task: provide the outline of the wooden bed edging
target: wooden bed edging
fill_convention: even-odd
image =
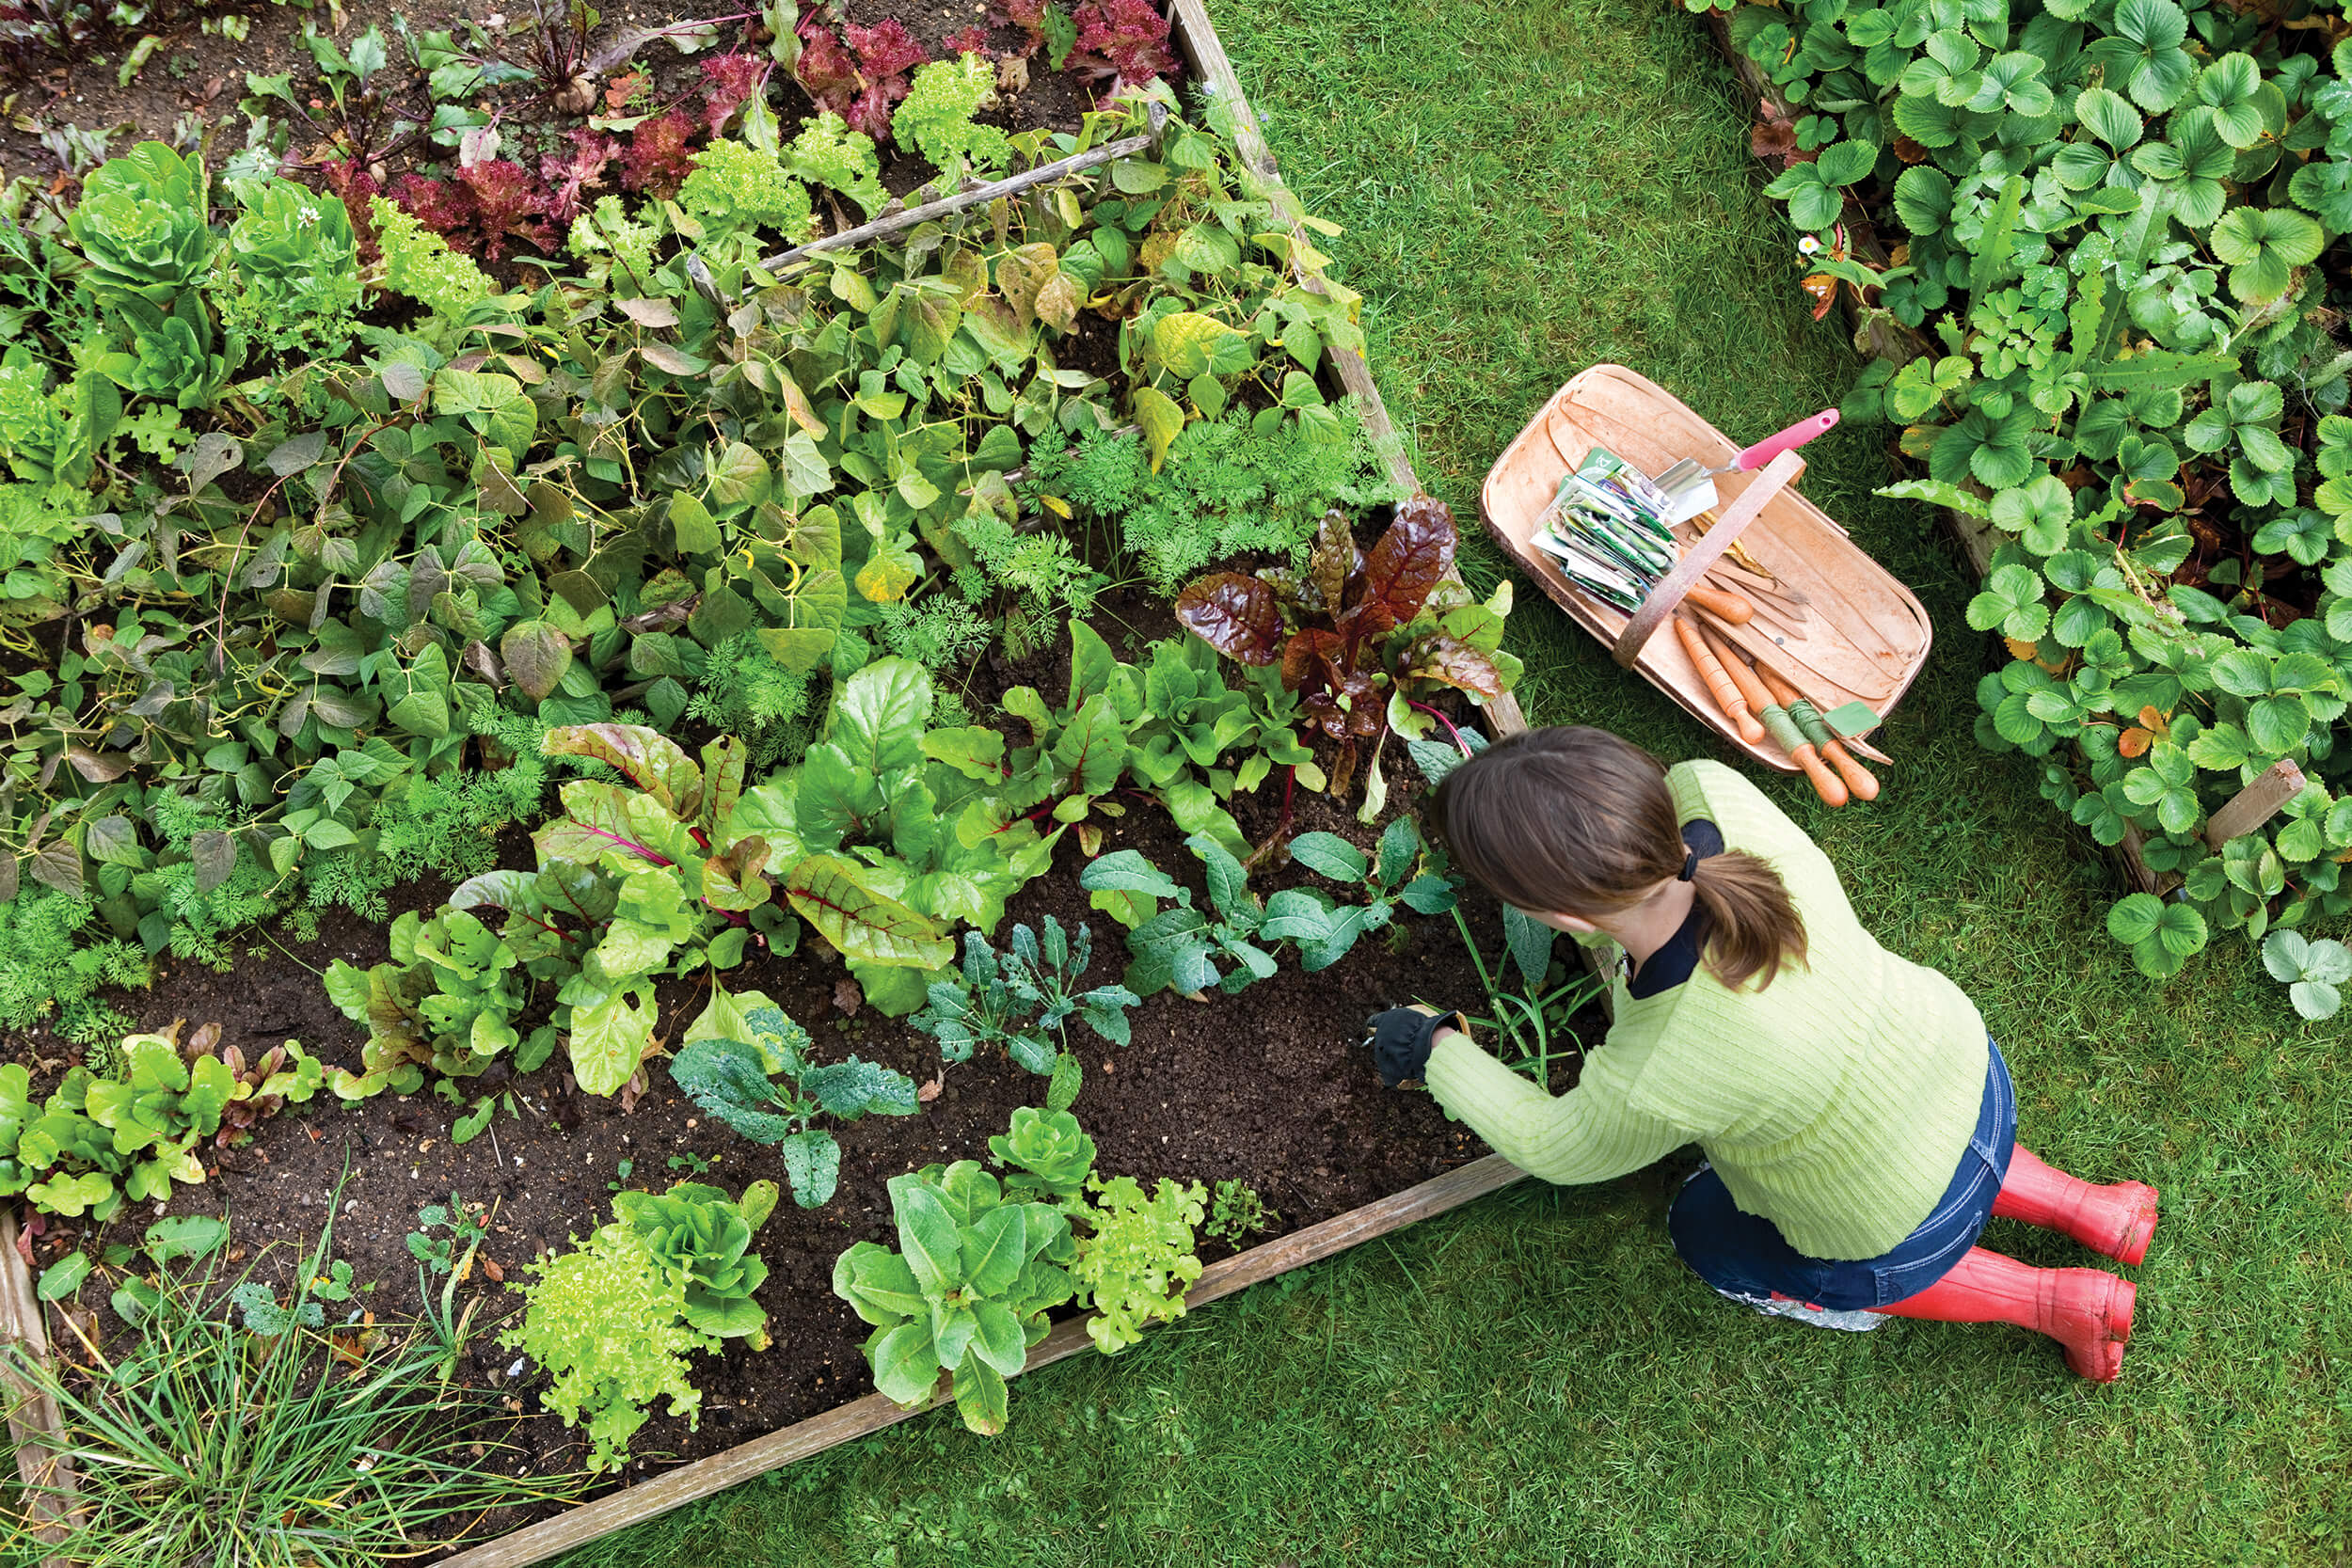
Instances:
[[[1199,89],[1211,98],[1231,104],[1234,119],[1233,138],[1238,153],[1266,182],[1275,211],[1296,244],[1310,245],[1302,203],[1281,180],[1273,154],[1201,0],[1169,0],[1172,35]],[[1383,454],[1391,478],[1410,496],[1423,490],[1362,354],[1326,345],[1326,361],[1345,393],[1357,398],[1359,417]],[[1516,696],[1505,693],[1482,706],[1499,738],[1528,727]],[[1313,269],[1297,268],[1303,286],[1312,292],[1327,292],[1323,277]],[[1458,574],[1450,568],[1448,577],[1458,581]]]
[[[2217,852],[2228,840],[2260,829],[2306,785],[2305,778],[2291,760],[2281,760],[2210,815],[2203,836]],[[1785,119],[1796,112],[1757,65],[1735,49],[1729,37],[1728,11],[1708,10],[1704,22],[1712,40],[1744,88],[1761,103],[1771,103]],[[1990,522],[1941,506],[1932,508],[1945,524],[1979,580],[1988,576],[1998,533]],[[2164,896],[2183,884],[2178,874],[2153,870],[2144,858],[2144,834],[2128,825],[2122,842],[2108,850],[2133,889]],[[1925,334],[1881,316],[1870,321],[1868,349],[1874,356],[1900,360],[1931,352]],[[1860,327],[1850,288],[1841,287],[1837,296],[1849,325]],[[1887,260],[1873,243],[1866,246],[1866,260],[1880,265]]]
[[[875,1393],[567,1512],[441,1560],[438,1568],[519,1568],[664,1513],[783,1465],[887,1428],[949,1401],[908,1410]],[[1184,1296],[1189,1307],[1215,1301],[1425,1218],[1441,1214],[1519,1180],[1525,1174],[1497,1155],[1488,1155],[1397,1194],[1207,1266]],[[1083,1316],[1061,1323],[1031,1352],[1025,1372],[1092,1349]]]
[[[63,1447],[61,1416],[53,1396],[24,1382],[11,1369],[0,1371],[7,1387],[8,1432],[29,1516],[40,1522],[32,1532],[35,1538],[53,1546],[67,1538],[67,1524],[77,1511],[72,1467],[58,1449]],[[15,1201],[0,1199],[0,1332],[36,1366],[48,1362],[49,1348],[42,1306],[35,1291],[28,1264],[19,1249],[19,1225]],[[62,1556],[43,1558],[43,1568],[68,1568]]]

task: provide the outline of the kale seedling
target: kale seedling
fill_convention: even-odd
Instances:
[[[1008,953],[1000,959],[978,931],[967,932],[961,976],[931,984],[927,1006],[910,1023],[937,1039],[946,1062],[965,1062],[977,1045],[1002,1048],[1016,1063],[1039,1074],[1051,1074],[1066,1047],[1066,1022],[1075,1013],[1102,1038],[1123,1047],[1132,1037],[1125,1010],[1139,1005],[1140,997],[1121,985],[1104,986],[1081,992],[1073,989],[1091,960],[1091,934],[1083,923],[1072,942],[1054,915],[1046,915],[1041,939],[1025,924],[1014,926]]]
[[[811,1125],[821,1113],[848,1122],[867,1114],[909,1116],[918,1108],[917,1086],[904,1074],[852,1057],[836,1065],[809,1063],[810,1036],[766,998],[753,991],[737,1000],[742,1037],[707,1037],[691,1041],[671,1063],[672,1079],[706,1111],[746,1137],[779,1148],[797,1205],[815,1208],[830,1200],[837,1186],[841,1150],[832,1132]]]
[[[1295,860],[1334,881],[1362,885],[1370,896],[1362,905],[1343,904],[1317,890],[1289,889],[1271,895],[1262,935],[1297,942],[1303,969],[1311,973],[1330,966],[1345,955],[1363,932],[1388,927],[1399,901],[1421,914],[1437,914],[1454,908],[1454,886],[1446,876],[1429,870],[1410,877],[1422,856],[1422,840],[1411,817],[1398,817],[1384,832],[1374,860],[1337,835],[1318,832],[1301,835],[1290,846]]]
[[[1168,988],[1194,997],[1214,984],[1230,994],[1277,973],[1275,958],[1252,942],[1265,923],[1266,911],[1248,891],[1242,863],[1207,835],[1196,833],[1184,842],[1204,863],[1214,918],[1194,907],[1191,890],[1178,885],[1136,850],[1120,850],[1095,859],[1081,875],[1081,886],[1098,896],[1108,895],[1136,901],[1151,913],[1126,937],[1132,958],[1125,974],[1127,988],[1142,996]],[[1157,899],[1175,899],[1175,907],[1157,911]],[[1237,965],[1229,973],[1219,973],[1220,958]]]

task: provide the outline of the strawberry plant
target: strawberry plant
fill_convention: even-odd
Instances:
[[[1849,288],[1871,341],[1925,348],[1906,364],[1874,363],[1844,406],[1848,418],[1886,417],[1902,426],[1899,446],[1927,472],[1886,492],[1952,508],[1989,524],[1995,548],[1969,624],[2002,635],[2015,662],[1979,685],[1979,740],[2045,759],[2043,794],[2108,845],[2137,833],[2150,869],[2178,877],[2185,905],[2117,904],[2109,928],[2152,976],[2173,974],[2218,929],[2304,926],[2352,911],[2341,866],[2352,842],[2340,741],[2352,682],[2345,653],[2352,535],[2340,506],[2351,363],[2332,337],[2342,262],[2329,250],[2352,150],[2352,47],[2266,33],[2252,16],[2173,0],[2128,0],[2111,8],[1925,12],[1900,6],[1734,8],[1730,38],[1805,114],[1793,127],[1815,158],[1788,166],[1768,188],[1817,239],[1816,297]],[[2284,758],[2312,782],[2288,814],[2228,847],[2204,844],[2203,825],[2243,784]],[[1865,222],[1899,253],[1898,265],[1866,263],[1843,241]]]
[[[2332,939],[2307,940],[2301,933],[2291,929],[2274,930],[2263,943],[2264,963],[2273,978],[2289,987],[2291,1004],[2302,1018],[2317,1021],[2333,1017],[2342,1006],[2342,988],[2352,979],[2352,949]]]

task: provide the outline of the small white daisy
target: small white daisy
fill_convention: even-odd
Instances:
[[[1801,256],[1811,257],[1820,249],[1820,244],[1817,237],[1809,234],[1802,237],[1797,244]]]

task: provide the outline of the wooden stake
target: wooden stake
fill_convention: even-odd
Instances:
[[[2203,835],[2210,847],[2217,851],[2233,838],[2256,830],[2307,787],[2307,780],[2295,761],[2282,757],[2210,816]]]
[[[76,1487],[71,1465],[58,1450],[64,1447],[62,1418],[53,1397],[8,1370],[0,1373],[8,1394],[8,1422],[27,1512],[36,1522],[34,1537],[51,1546],[63,1543],[77,1513]],[[47,1366],[51,1354],[41,1308],[20,1246],[15,1202],[0,1200],[0,1328],[17,1353],[35,1365]],[[70,1568],[64,1556],[44,1557],[41,1568]]]
[[[804,256],[891,237],[930,221],[1023,192],[1152,149],[1168,116],[1165,105],[1154,103],[1150,106],[1153,133],[1116,141],[1032,169],[1022,174],[993,182],[815,240],[761,261],[761,269],[772,272]]]

